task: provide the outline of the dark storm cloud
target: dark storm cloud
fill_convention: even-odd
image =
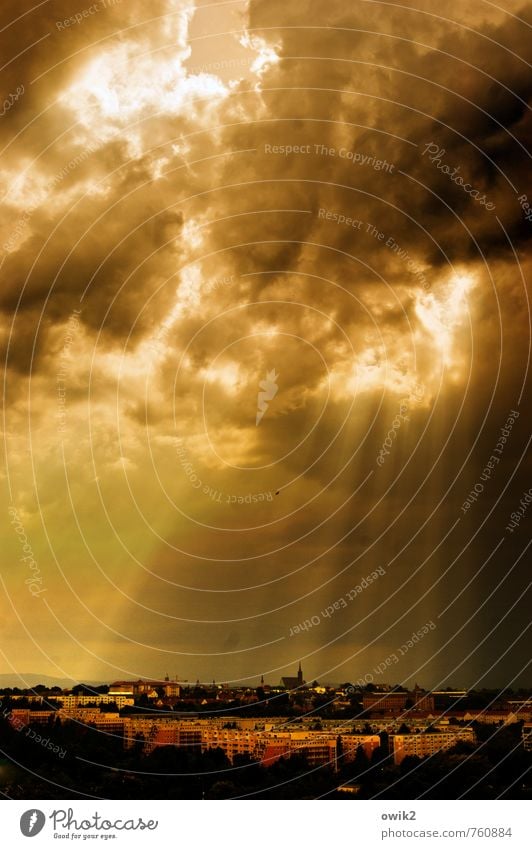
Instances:
[[[456,221],[452,238],[448,231],[446,202],[470,226],[482,249],[507,248],[493,216],[480,215],[468,196],[419,154],[430,141],[445,151],[442,164],[460,168],[465,180],[492,200],[507,227],[518,236],[522,230],[520,209],[504,175],[509,161],[513,162],[508,175],[524,193],[523,170],[530,163],[529,154],[521,147],[529,138],[530,75],[527,71],[532,55],[526,27],[509,17],[476,33],[473,18],[468,29],[403,9],[388,9],[384,17],[378,4],[360,4],[347,10],[344,4],[320,4],[309,4],[310,30],[301,22],[298,9],[282,10],[274,4],[251,4],[251,25],[273,42],[280,39],[282,60],[267,77],[265,87],[274,86],[275,113],[295,117],[302,108],[314,118],[365,123],[415,142],[421,150],[393,142],[390,146],[381,135],[352,130],[358,146],[385,159],[392,147],[396,170],[402,169],[428,187],[428,191],[407,180],[390,181],[384,196],[423,221],[436,239],[440,238],[450,256],[463,251],[470,238]],[[350,172],[339,163],[321,162],[312,168],[326,179],[333,167],[338,178]],[[337,127],[331,124],[318,127],[323,142],[338,138]],[[375,186],[375,173],[356,174],[363,188]],[[413,245],[419,236],[407,221],[401,229]],[[390,212],[370,202],[369,207],[382,215]],[[530,8],[520,9],[520,18],[530,18]],[[438,252],[433,250],[430,260],[438,262]],[[331,62],[312,58],[332,56]],[[438,13],[434,3],[426,11]],[[320,25],[347,29],[319,29]]]
[[[18,78],[22,80],[27,92],[8,114],[0,130],[5,131],[7,146],[3,158],[5,196],[2,241],[4,246],[3,271],[8,282],[3,289],[1,308],[7,321],[17,307],[15,342],[12,343],[11,365],[28,370],[31,355],[23,337],[36,336],[37,305],[43,306],[47,298],[45,319],[39,329],[45,340],[37,341],[37,367],[42,343],[45,344],[49,322],[65,322],[87,289],[82,321],[99,330],[113,298],[118,297],[118,309],[110,313],[104,332],[121,337],[131,328],[149,292],[160,290],[154,304],[168,299],[163,283],[166,277],[171,277],[176,257],[181,255],[179,241],[183,215],[175,209],[176,191],[167,181],[154,184],[153,167],[168,148],[169,139],[178,137],[186,129],[186,120],[175,115],[167,116],[164,147],[157,143],[157,133],[150,133],[154,152],[133,153],[124,124],[117,121],[111,131],[112,139],[100,132],[104,124],[91,125],[96,100],[86,99],[87,111],[76,116],[70,106],[56,101],[72,85],[75,92],[89,62],[123,40],[142,51],[159,44],[162,35],[163,11],[175,22],[179,6],[170,10],[167,3],[157,3],[150,6],[150,23],[144,23],[139,6],[128,2],[101,9],[64,31],[52,25],[87,8],[83,4],[49,3],[40,15],[26,15],[9,27],[10,12],[14,12],[16,3],[3,10],[6,27],[2,33],[6,39],[15,27],[21,41],[31,43],[38,31],[54,31],[43,44],[43,54],[30,50],[17,60]],[[169,154],[164,163],[178,170],[184,166],[182,157]],[[31,79],[41,76],[36,101]],[[147,112],[141,116],[140,129],[152,119]],[[144,291],[139,301],[134,293],[139,285]],[[162,38],[163,49],[168,49],[168,38]],[[52,54],[49,41],[58,42]],[[165,268],[165,256],[172,262]],[[128,281],[120,298],[119,290]]]

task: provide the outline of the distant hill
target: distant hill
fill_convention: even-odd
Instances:
[[[0,689],[17,687],[20,689],[25,689],[34,687],[40,684],[50,688],[54,686],[58,686],[62,688],[70,688],[79,683],[84,683],[94,687],[108,682],[83,681],[81,682],[76,679],[61,678],[57,678],[37,673],[21,673],[17,674],[11,673],[6,674],[0,674]]]

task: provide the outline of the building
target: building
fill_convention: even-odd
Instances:
[[[84,695],[62,694],[57,697],[57,702],[61,704],[63,708],[70,709],[85,706],[98,706],[106,704],[115,704],[119,710],[126,706],[130,706],[134,705],[134,697],[117,693],[112,693],[105,694],[95,693],[90,695]]]
[[[297,676],[292,676],[282,677],[281,681],[284,688],[288,690],[294,690],[302,687],[306,683],[303,679],[302,667],[300,661],[298,669]]]
[[[505,704],[511,712],[526,722],[530,722],[532,719],[532,699],[519,700],[508,700]]]
[[[524,718],[505,709],[499,710],[484,709],[482,710],[466,710],[462,712],[454,711],[445,715],[470,723],[474,721],[486,724],[510,724],[518,722]]]
[[[383,715],[387,713],[401,713],[405,711],[421,711],[434,712],[434,699],[433,695],[421,689],[417,685],[413,691],[369,692],[364,693],[362,699],[363,711],[369,711],[375,715]]]
[[[389,742],[390,752],[393,752],[394,762],[398,766],[406,756],[425,757],[453,748],[459,741],[476,742],[475,734],[472,728],[466,727],[432,733],[396,734],[390,735]]]
[[[62,721],[74,721],[86,725],[95,723],[98,718],[102,715],[98,707],[92,707],[83,706],[79,707],[61,708],[57,710],[57,717]],[[113,716],[117,714],[109,714]]]
[[[176,681],[171,681],[168,676],[163,680],[146,680],[140,679],[136,681],[118,681],[113,683],[110,688],[110,692],[128,694],[136,697],[138,696],[145,695],[151,698],[158,696],[161,690],[166,698],[174,697],[178,698],[181,694],[181,685]]]
[[[290,757],[290,749],[288,739],[284,737],[270,738],[261,740],[261,745],[257,753],[261,763],[264,767],[269,767],[281,758],[286,758]]]
[[[362,785],[358,783],[352,783],[350,782],[343,785],[338,786],[337,791],[343,793],[354,795],[358,795],[362,789]]]
[[[323,766],[329,766],[337,770],[337,735],[318,732],[303,731],[301,732],[266,732],[260,735],[255,753],[256,759],[260,761],[263,766],[270,766],[282,757],[289,758],[295,755],[303,755],[307,760],[310,767]]]
[[[98,713],[92,716],[88,724],[93,725],[97,730],[122,737],[124,729],[124,719],[120,717],[119,713],[113,712],[111,713]]]
[[[266,732],[258,736],[258,746],[256,755],[263,765],[269,766],[281,757],[290,757],[297,754],[303,755],[311,767],[327,765],[336,770],[339,764],[350,763],[355,759],[358,748],[361,747],[369,759],[373,751],[380,746],[380,738],[376,735],[364,735],[338,734],[337,730],[325,731],[305,731],[288,731]]]
[[[18,709],[13,709],[5,715],[12,727],[18,730],[31,724],[47,724],[53,721],[57,712],[53,710],[40,710]]]
[[[338,728],[322,731],[303,729],[275,729],[269,724],[259,722],[252,726],[252,720],[246,721],[242,727],[223,727],[219,720],[199,719],[190,721],[168,717],[128,717],[123,720],[124,745],[128,749],[140,741],[145,752],[150,753],[158,746],[171,746],[206,751],[220,748],[232,763],[236,755],[248,755],[254,760],[268,766],[283,757],[288,758],[298,754],[303,755],[308,761],[310,766],[329,766],[336,770],[339,758],[343,764],[355,759],[358,748],[362,747],[368,758],[380,744],[379,735],[359,735],[340,733]]]
[[[355,760],[357,751],[360,746],[369,760],[374,750],[380,746],[380,737],[375,735],[342,734],[340,737],[342,757],[342,763],[348,763]]]
[[[128,718],[124,719],[124,744],[126,748],[130,748],[140,740],[143,741],[143,748],[146,753],[150,753],[156,748],[162,746],[175,746],[180,748],[200,750],[202,745],[202,726],[198,723],[178,720],[172,718],[160,717],[156,718],[152,717]]]
[[[523,725],[522,732],[522,740],[525,751],[532,751],[532,724],[528,723]]]
[[[42,704],[47,700],[43,695],[39,695],[17,694],[13,694],[9,696],[10,701],[14,702],[17,701],[24,700],[28,702],[28,704]],[[57,699],[58,695],[54,693],[50,698]]]
[[[218,729],[204,728],[201,733],[201,746],[202,752],[212,749],[218,748],[222,749],[229,760],[233,762],[235,755],[255,755],[258,742],[258,733],[253,731],[238,729]]]
[[[311,740],[303,740],[291,739],[290,755],[299,754],[305,757],[311,769],[318,766],[328,766],[337,771],[338,751],[337,743],[336,739],[322,737]]]
[[[468,690],[435,690],[431,693],[434,699],[434,706],[437,711],[462,710],[468,695]]]

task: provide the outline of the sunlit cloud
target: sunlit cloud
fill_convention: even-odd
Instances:
[[[457,330],[466,327],[468,322],[471,318],[468,296],[474,285],[473,278],[466,275],[453,277],[448,283],[441,285],[438,289],[438,294],[421,292],[416,297],[416,314],[424,331],[429,335],[445,367],[453,365],[454,337]]]

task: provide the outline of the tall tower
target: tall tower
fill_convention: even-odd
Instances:
[[[297,686],[300,687],[302,686],[304,682],[303,679],[303,675],[302,671],[301,662],[299,662],[298,672],[297,677]]]

